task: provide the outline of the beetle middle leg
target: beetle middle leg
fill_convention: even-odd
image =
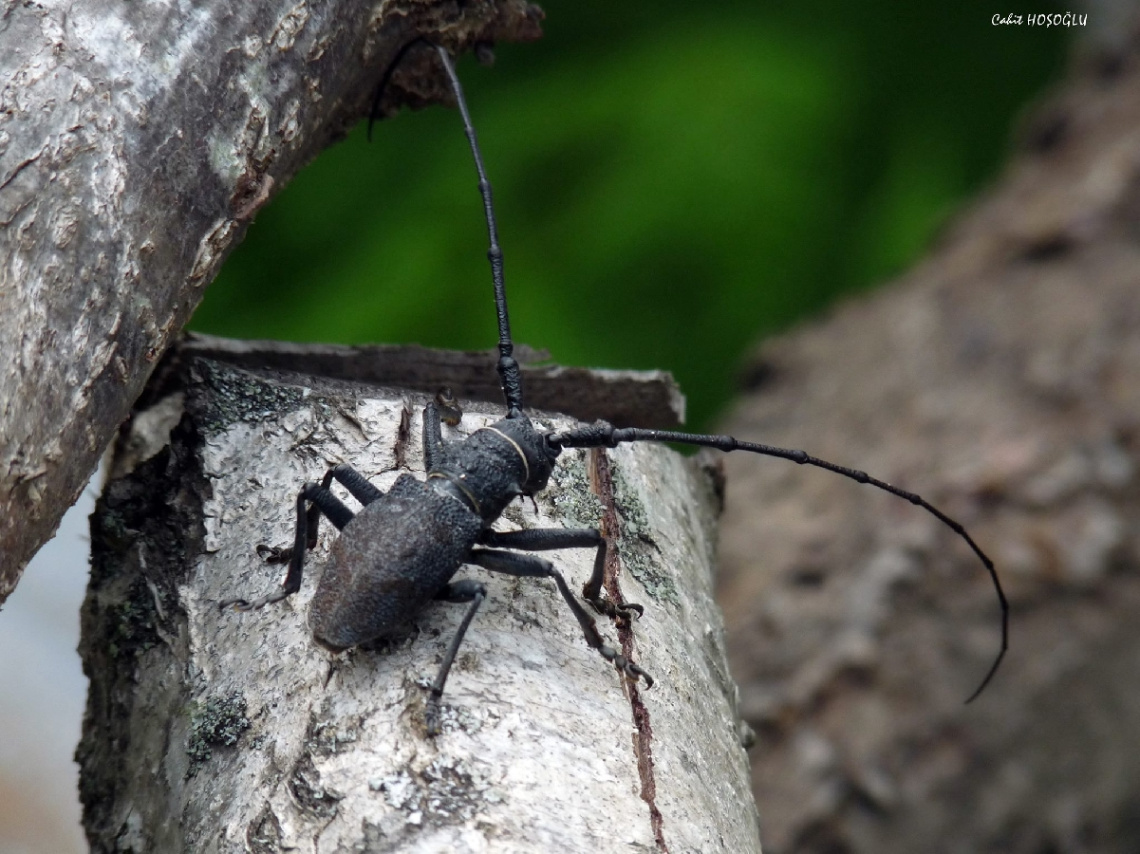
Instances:
[[[269,604],[280,601],[299,590],[302,578],[305,549],[316,546],[319,514],[323,513],[339,531],[355,516],[331,491],[328,485],[333,477],[341,479],[338,469],[346,469],[362,481],[362,477],[347,466],[336,466],[329,470],[322,483],[309,482],[301,489],[296,502],[296,527],[294,544],[290,549],[278,551],[279,561],[289,560],[289,569],[281,588],[275,592],[252,602],[240,598],[228,599],[219,603],[220,610],[232,607],[242,612],[259,609]],[[379,495],[379,491],[368,484]]]
[[[642,668],[630,661],[604,642],[595,621],[576,599],[562,575],[551,562],[538,557],[493,549],[474,548],[466,561],[491,571],[521,577],[548,577],[554,580],[560,593],[579,623],[588,646],[597,650],[606,660],[611,662],[626,675],[635,679],[639,677],[644,679],[647,687],[653,686],[653,679]],[[564,534],[576,532],[560,531]]]
[[[538,551],[572,548],[596,548],[594,567],[590,578],[583,587],[582,595],[596,611],[611,617],[622,617],[628,620],[633,612],[640,618],[645,608],[635,603],[617,603],[601,597],[607,543],[600,531],[594,528],[580,529],[530,529],[506,532],[486,530],[480,539],[481,544],[494,547]]]

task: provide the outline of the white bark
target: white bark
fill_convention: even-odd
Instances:
[[[5,357],[0,366],[0,604],[14,588],[25,563],[51,533],[86,481],[168,344],[188,319],[205,288],[258,209],[306,163],[365,114],[380,78],[404,46],[423,33],[461,50],[479,42],[537,37],[541,14],[522,0],[457,5],[426,0],[357,0],[164,3],[48,0],[38,3],[6,2],[0,15],[0,345]],[[430,67],[409,54],[392,79],[385,107],[449,97]]]
[[[601,633],[656,678],[653,689],[627,683],[586,642],[552,583],[461,569],[460,576],[480,577],[491,591],[468,633],[444,693],[443,734],[432,740],[423,733],[425,689],[466,607],[435,603],[415,617],[417,632],[384,650],[329,655],[311,642],[305,609],[336,533],[325,523],[299,595],[255,613],[218,612],[221,598],[263,596],[280,583],[282,569],[261,562],[253,547],[292,543],[296,491],[338,461],[348,462],[385,490],[407,469],[423,477],[420,417],[426,396],[303,379],[300,386],[258,378],[215,363],[199,363],[173,447],[110,486],[93,523],[94,583],[85,612],[83,649],[93,681],[81,757],[86,825],[95,850],[304,851],[759,851],[757,825],[719,613],[710,595],[717,501],[710,473],[665,448],[643,445],[606,452],[617,514],[606,525],[619,556],[621,594],[646,608],[630,633],[602,619]],[[593,493],[589,453],[569,450],[538,502],[512,505],[497,528],[599,525],[607,501]],[[548,553],[577,592],[591,572],[590,549]],[[502,408],[469,403],[462,425],[444,433],[453,439],[502,416]],[[397,426],[406,411],[412,419],[401,469]],[[562,417],[538,416],[548,426],[569,423]]]

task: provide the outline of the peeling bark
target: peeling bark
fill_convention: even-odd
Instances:
[[[859,468],[920,493],[965,523],[996,561],[1012,604],[1011,653],[989,689],[968,708],[962,705],[998,648],[998,609],[985,571],[949,531],[907,504],[826,475],[738,454],[726,458],[728,489],[718,593],[726,611],[733,671],[741,683],[743,715],[759,732],[752,773],[768,852],[1119,852],[1140,850],[1136,806],[1140,793],[1140,634],[1140,474],[1140,55],[1135,37],[1126,45],[1084,52],[1069,84],[1037,109],[1022,129],[1021,150],[997,186],[949,230],[927,260],[899,283],[761,348],[751,374],[758,381],[723,427],[740,437],[793,446]]]
[[[426,395],[279,372],[248,372],[218,362],[188,358],[157,422],[177,423],[165,447],[108,486],[92,521],[93,581],[83,613],[82,654],[92,685],[79,757],[85,826],[94,851],[567,851],[759,851],[756,817],[710,571],[719,501],[714,477],[701,464],[662,447],[639,446],[595,453],[594,465],[609,468],[608,484],[592,489],[587,452],[567,451],[545,493],[507,509],[499,528],[604,525],[614,549],[606,589],[611,597],[644,604],[645,615],[626,630],[602,619],[599,629],[658,680],[651,690],[627,683],[585,641],[552,583],[462,569],[489,587],[446,686],[441,736],[427,739],[423,721],[425,690],[466,608],[438,602],[415,616],[406,638],[333,656],[314,645],[306,624],[306,607],[336,534],[326,523],[300,592],[289,600],[253,613],[218,612],[218,600],[267,594],[281,581],[282,569],[262,562],[254,547],[292,543],[297,490],[338,461],[349,462],[384,490],[406,469],[423,477],[420,418]],[[591,572],[592,550],[549,553],[577,592]],[[444,432],[452,439],[503,415],[502,407],[466,403],[463,423]],[[140,412],[133,421],[153,437],[162,433]],[[548,426],[568,424],[563,416],[539,415]]]
[[[485,42],[537,38],[542,13],[522,0],[461,4],[408,0],[379,2],[263,0],[238,4],[7,3],[0,20],[0,336],[6,358],[0,368],[0,604],[14,588],[23,567],[74,501],[168,344],[183,326],[228,252],[240,240],[253,214],[304,165],[366,113],[381,77],[406,44],[425,33],[461,51]],[[412,49],[389,81],[381,111],[450,98],[424,52]]]
[[[276,341],[244,341],[188,332],[178,347],[181,354],[202,356],[240,366],[289,370],[331,378],[411,389],[434,389],[448,385],[457,397],[498,404],[503,397],[495,367],[499,351],[471,352],[433,349],[410,345],[374,345],[350,347],[335,345],[296,344]],[[531,364],[549,360],[549,353],[516,344],[514,355],[521,365],[528,406],[563,412],[585,422],[604,419],[618,426],[644,426],[677,430],[685,421],[685,400],[672,376],[666,371],[634,371],[587,369],[548,364]]]

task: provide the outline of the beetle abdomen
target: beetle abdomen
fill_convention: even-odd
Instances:
[[[331,549],[330,558],[310,606],[309,624],[316,641],[328,649],[339,650],[382,637],[400,626],[446,584],[466,558],[482,529],[482,520],[456,500],[443,495],[407,473],[399,478],[391,490],[364,508],[343,529]]]

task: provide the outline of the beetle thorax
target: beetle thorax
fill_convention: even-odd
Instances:
[[[551,473],[556,455],[551,455],[543,436],[525,416],[504,419],[476,431],[463,442],[444,446],[434,469],[428,473],[429,479],[438,489],[462,501],[487,522],[495,520],[510,502],[520,495],[534,494],[544,488]]]

